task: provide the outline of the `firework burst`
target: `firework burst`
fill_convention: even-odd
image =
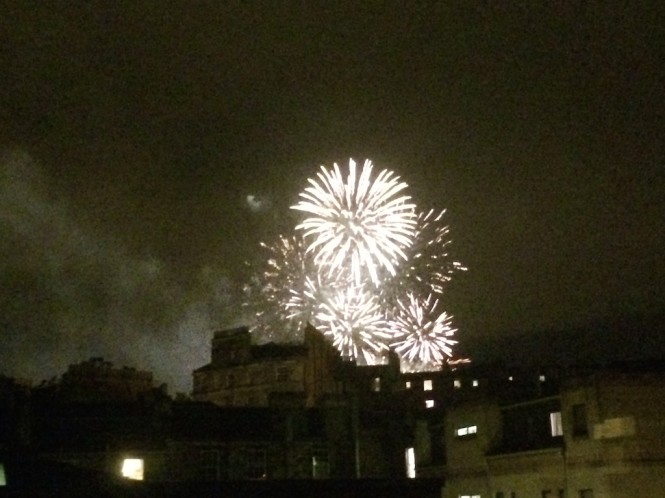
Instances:
[[[449,235],[449,227],[443,222],[444,210],[436,215],[434,210],[418,213],[413,245],[409,247],[407,261],[398,267],[396,275],[392,278],[386,278],[386,284],[383,289],[385,302],[395,302],[396,297],[404,295],[404,289],[419,295],[426,295],[432,293],[443,294],[446,283],[450,281],[454,273],[458,271],[465,271],[466,269],[461,263],[452,260],[448,252],[448,247],[451,242]]]
[[[331,171],[322,166],[317,178],[308,180],[310,185],[300,195],[302,201],[291,207],[308,215],[295,229],[301,230],[308,243],[308,252],[313,253],[315,263],[330,277],[348,272],[356,285],[364,281],[366,274],[376,287],[380,282],[378,268],[384,268],[393,276],[399,262],[408,259],[405,250],[412,244],[416,222],[414,211],[415,205],[408,202],[410,197],[401,193],[408,186],[391,171],[382,170],[372,179],[372,161],[366,160],[360,175],[356,175],[356,162],[350,159],[348,177],[344,178],[337,163]]]
[[[394,319],[390,321],[390,326],[395,334],[395,339],[391,345],[402,360],[402,370],[409,371],[439,370],[445,358],[452,355],[451,346],[458,342],[451,339],[455,332],[451,325],[451,317],[445,313],[437,314],[438,300],[434,299],[431,294],[424,299],[419,298],[410,292],[407,296],[408,302],[398,300],[398,310]]]
[[[297,339],[310,315],[313,295],[316,291],[315,282],[316,270],[311,259],[307,254],[302,239],[296,236],[288,237],[280,236],[278,241],[272,245],[260,243],[267,256],[262,269],[255,276],[249,285],[245,286],[246,304],[254,316],[255,323],[251,331],[264,340],[272,340],[282,342],[291,342]]]
[[[343,357],[354,360],[360,364],[371,365],[384,363],[389,349],[388,345],[392,337],[388,327],[384,314],[379,305],[375,295],[360,287],[349,286],[334,292],[317,306],[317,311],[314,316],[315,324],[325,335],[332,339],[333,344]]]

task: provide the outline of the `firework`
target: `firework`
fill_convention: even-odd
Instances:
[[[465,271],[466,269],[461,263],[452,260],[448,252],[448,247],[451,242],[449,235],[449,228],[443,221],[445,210],[436,215],[434,210],[418,213],[414,241],[407,252],[408,258],[406,262],[398,267],[396,275],[391,279],[386,279],[387,284],[383,288],[384,295],[387,302],[395,302],[395,295],[404,295],[404,289],[419,295],[426,295],[430,293],[443,294],[445,284],[451,280],[453,274],[457,271]]]
[[[267,257],[262,268],[253,278],[250,285],[245,286],[246,306],[250,308],[255,320],[252,332],[264,340],[272,340],[282,342],[292,342],[298,339],[298,335],[303,329],[304,324],[309,318],[314,295],[316,291],[316,270],[310,258],[307,254],[302,239],[296,236],[290,237],[280,236],[278,241],[272,245],[260,243]]]
[[[437,314],[438,300],[434,299],[431,294],[424,299],[419,298],[410,292],[406,302],[398,300],[398,310],[395,317],[390,324],[396,338],[391,345],[402,360],[402,370],[411,371],[433,370],[440,369],[445,358],[452,355],[451,346],[457,342],[451,339],[455,332],[451,325],[451,317],[445,313]]]
[[[388,345],[392,337],[383,313],[374,294],[361,287],[349,286],[338,290],[318,305],[317,310],[314,316],[316,326],[328,337],[332,339],[333,344],[344,358],[354,360],[360,364],[370,365],[384,363],[389,349]]]
[[[291,208],[308,214],[295,230],[301,230],[308,244],[307,250],[313,254],[315,263],[330,277],[349,274],[354,284],[359,285],[368,275],[373,285],[378,286],[380,282],[378,269],[383,268],[393,275],[399,262],[408,259],[405,250],[412,244],[416,222],[414,213],[415,205],[408,202],[410,197],[401,193],[408,186],[391,171],[382,170],[373,178],[371,161],[366,160],[360,175],[356,175],[356,162],[350,159],[348,175],[345,180],[336,162],[332,170],[322,167],[316,179],[308,179],[310,186],[300,193],[301,201]]]

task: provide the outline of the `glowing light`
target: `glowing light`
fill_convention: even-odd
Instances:
[[[296,340],[305,323],[309,319],[318,289],[321,284],[317,278],[317,272],[310,257],[306,253],[304,243],[299,236],[288,237],[280,236],[278,241],[273,245],[261,244],[266,254],[264,265],[245,288],[246,305],[254,316],[255,321],[251,330],[264,341],[289,342]]]
[[[408,202],[410,197],[400,193],[408,186],[389,170],[381,170],[376,177],[372,178],[373,167],[370,160],[366,160],[360,175],[356,175],[356,163],[351,159],[349,163],[349,172],[345,180],[336,162],[331,170],[321,167],[316,179],[308,179],[310,186],[300,193],[301,201],[291,208],[304,212],[308,215],[295,229],[301,230],[308,243],[308,251],[314,253],[314,262],[330,276],[349,271],[355,284],[361,283],[366,273],[375,285],[379,284],[378,268],[384,268],[393,276],[400,261],[408,259],[404,250],[412,244],[416,220],[414,212],[415,205]]]
[[[340,352],[343,357],[355,361],[360,364],[372,365],[385,363],[387,354],[389,349],[388,344],[392,336],[388,329],[384,315],[375,296],[371,294],[361,287],[350,286],[336,291],[329,297],[320,303],[314,316],[316,326],[328,337],[332,338],[332,343]]]
[[[134,480],[144,480],[144,463],[143,459],[131,458],[127,458],[123,460],[121,475],[126,478]]]
[[[406,303],[398,299],[398,308],[395,318],[389,323],[397,338],[391,345],[401,358],[403,371],[419,371],[440,369],[445,358],[452,355],[451,346],[457,342],[451,339],[455,331],[451,326],[451,317],[444,312],[438,315],[436,309],[438,302],[431,294],[424,299],[419,298],[410,292]]]
[[[267,258],[246,288],[246,303],[256,321],[251,330],[264,341],[291,342],[301,341],[305,323],[309,322],[326,336],[345,358],[368,365],[385,363],[391,347],[400,355],[402,371],[440,370],[444,360],[453,365],[451,346],[455,343],[449,315],[435,311],[439,302],[431,296],[440,296],[455,271],[467,269],[449,256],[449,230],[443,219],[445,212],[432,210],[416,214],[416,207],[406,193],[407,185],[390,170],[374,171],[371,161],[366,160],[360,171],[352,158],[344,175],[336,162],[331,170],[321,165],[316,177],[308,179],[308,186],[299,194],[300,200],[290,208],[305,214],[292,236],[281,236],[275,244],[261,244]],[[253,206],[260,200],[248,195],[247,203]]]
[[[434,292],[442,294],[446,283],[450,280],[454,272],[467,270],[462,264],[456,261],[452,261],[448,253],[448,247],[451,242],[449,235],[449,228],[443,221],[445,209],[436,215],[434,210],[418,213],[414,241],[408,252],[409,257],[406,264],[401,267],[401,276],[406,282],[410,283],[409,288],[416,289],[419,285],[424,293]]]

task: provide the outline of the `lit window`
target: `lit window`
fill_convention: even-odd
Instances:
[[[453,387],[456,388],[461,388],[462,384],[460,379],[454,379],[453,383]]]
[[[541,382],[545,382],[546,378],[545,375],[539,375],[539,381]]]
[[[474,387],[478,387],[479,383],[480,382],[476,379],[475,378],[472,382],[472,386]]]
[[[374,392],[380,392],[381,388],[381,378],[379,377],[375,377],[373,380],[372,388]]]
[[[406,449],[405,454],[406,472],[407,478],[416,478],[416,471],[415,452],[413,447],[411,447]]]
[[[474,425],[472,426],[461,427],[456,430],[456,436],[461,437],[466,436],[473,435],[477,433],[477,426]]]
[[[514,379],[514,377],[513,376],[509,376],[508,379],[508,380],[512,382]]]
[[[131,458],[127,458],[123,461],[121,473],[123,477],[134,480],[144,480],[144,463],[143,459]]]
[[[475,495],[459,495],[459,498],[481,498],[481,495],[477,494],[473,494]]]
[[[551,412],[550,415],[550,421],[551,433],[552,437],[561,436],[563,435],[562,425],[562,421],[561,412]]]
[[[405,384],[406,389],[411,389],[412,385],[411,381],[406,381]]]
[[[429,399],[425,401],[425,404],[426,408],[432,408],[436,405],[435,404],[434,400],[430,399]]]
[[[7,484],[5,472],[4,465],[3,463],[0,463],[0,486],[6,486]]]
[[[432,380],[427,379],[423,381],[423,390],[426,391],[430,391],[433,389]]]

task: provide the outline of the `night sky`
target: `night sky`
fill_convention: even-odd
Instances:
[[[208,362],[211,331],[244,323],[241,288],[250,273],[245,262],[257,260],[259,242],[292,231],[296,214],[288,209],[319,165],[370,158],[380,167],[395,170],[409,185],[413,200],[422,208],[446,209],[453,240],[451,252],[470,269],[450,283],[444,305],[454,315],[458,341],[569,327],[625,315],[650,315],[665,310],[665,2],[414,2],[405,7],[399,2],[22,2],[3,2],[0,34],[0,373],[39,380],[63,373],[68,364],[99,355],[117,364],[151,370],[173,390],[189,390],[192,370]],[[247,202],[247,195],[261,200],[260,210]]]

